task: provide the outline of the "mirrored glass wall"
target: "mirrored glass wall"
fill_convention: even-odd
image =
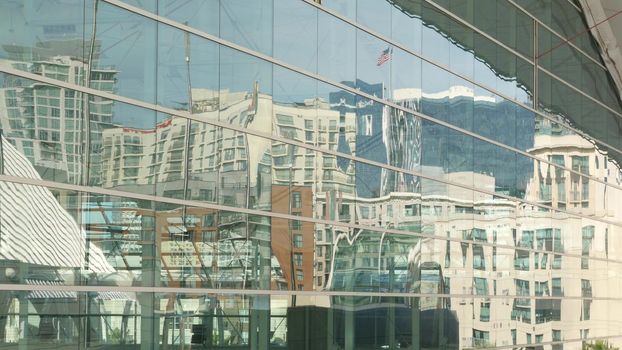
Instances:
[[[0,349],[521,349],[614,349],[622,346],[622,110],[618,93],[584,24],[582,10],[572,1],[310,0],[75,0],[0,2]]]

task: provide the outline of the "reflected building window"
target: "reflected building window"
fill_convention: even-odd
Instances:
[[[303,254],[301,253],[294,253],[294,260],[295,266],[300,267],[304,266],[303,265]]]
[[[302,248],[303,246],[303,235],[301,234],[294,234],[293,237],[294,248]]]
[[[515,279],[516,293],[517,296],[524,296],[527,298],[519,298],[521,297],[514,298],[512,311],[511,316],[511,320],[521,321],[521,322],[531,324],[531,299],[529,299],[530,293],[530,284],[528,280]]]
[[[553,329],[552,332],[552,341],[555,342],[561,342],[562,340],[562,331],[558,329]],[[552,344],[552,350],[563,350],[563,344],[556,343],[558,344]]]
[[[594,237],[595,226],[591,225],[582,227],[582,245],[581,256],[582,254],[581,263],[581,269],[589,269],[589,261],[590,250],[592,245],[592,241]]]
[[[490,346],[490,332],[488,331],[484,331],[476,329],[473,329],[473,347],[479,348],[481,347],[482,348]]]
[[[482,270],[486,270],[486,263],[484,254],[484,250],[482,246],[477,244],[473,244],[473,268],[475,269]]]
[[[590,280],[582,279],[581,282],[581,294],[582,298],[588,298],[582,300],[581,320],[590,320],[591,315],[592,295],[592,286]]]

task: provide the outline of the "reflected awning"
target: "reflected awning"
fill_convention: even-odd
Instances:
[[[33,290],[28,292],[27,298],[32,300],[33,299],[68,299],[77,300],[77,292],[72,291],[52,290]],[[66,286],[62,281],[50,281],[42,280],[26,279],[26,285],[47,286]]]
[[[130,293],[113,291],[106,291],[104,292],[97,292],[97,296],[94,298],[95,300],[106,301],[112,301],[116,300],[120,301],[127,300],[135,300],[135,296],[134,298]]]

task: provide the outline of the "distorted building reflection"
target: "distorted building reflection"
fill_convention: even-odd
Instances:
[[[406,88],[380,78],[339,81],[327,89],[314,80],[306,94],[302,77],[265,82],[257,62],[238,61],[242,78],[226,87],[219,76],[191,74],[190,35],[185,33],[185,60],[167,66],[174,104],[145,87],[151,101],[112,100],[78,91],[85,87],[117,95],[127,70],[103,65],[115,44],[77,38],[72,27],[45,27],[54,33],[32,45],[3,42],[0,66],[71,84],[48,83],[0,72],[0,281],[0,343],[8,348],[80,347],[177,348],[446,349],[481,348],[563,348],[562,341],[573,340],[572,348],[582,347],[582,340],[615,338],[622,320],[615,310],[620,298],[621,173],[615,152],[568,127],[582,126],[575,119],[547,106],[540,115],[463,80],[423,81]],[[389,1],[392,9],[424,24],[435,40],[443,40],[467,53],[477,52],[475,65],[503,84],[512,84],[519,103],[534,103],[532,85],[492,57],[486,43],[465,44],[437,14],[426,13],[403,2]],[[299,86],[299,94],[292,93],[278,84]],[[372,61],[380,71],[392,61]],[[383,44],[382,55],[394,53]]]
[[[166,204],[145,207],[131,199],[91,199],[67,192],[38,189],[21,198],[64,204],[63,215],[75,225],[60,231],[89,239],[94,249],[105,255],[105,271],[127,272],[109,281],[129,285],[144,282],[145,244],[141,244],[147,225],[154,231],[153,242],[159,254],[154,283],[171,286],[236,289],[259,288],[389,293],[381,297],[296,297],[282,306],[290,308],[290,320],[296,324],[296,310],[313,307],[321,318],[329,317],[322,307],[332,307],[342,327],[357,327],[357,345],[366,346],[358,335],[376,327],[365,323],[372,309],[376,318],[394,325],[373,341],[410,343],[429,330],[414,325],[412,319],[435,319],[420,324],[442,334],[429,346],[483,346],[491,342],[511,344],[518,329],[529,327],[523,334],[534,334],[577,317],[584,333],[604,320],[590,316],[606,313],[606,304],[587,301],[574,307],[559,296],[598,296],[606,271],[596,252],[609,256],[609,246],[595,249],[593,242],[609,242],[610,228],[600,222],[543,211],[538,207],[383,169],[359,167],[353,160],[325,155],[279,141],[250,136],[203,123],[191,122],[188,157],[186,153],[186,120],[169,116],[150,130],[113,126],[102,128],[99,161],[101,187],[150,194],[155,184],[157,196],[201,201],[235,207],[254,208],[303,217],[405,231],[403,235],[295,220],[254,216],[239,213]],[[417,121],[407,128],[410,139],[389,134],[395,124],[416,121],[390,109],[350,104],[334,94],[332,103],[316,99],[297,104],[274,103],[270,97],[256,92],[217,94],[228,101],[226,112],[208,106],[217,103],[213,92],[196,90],[197,116],[206,120],[225,120],[234,125],[249,120],[272,120],[275,135],[330,150],[347,149],[354,155],[364,146],[385,142],[358,136],[380,127],[385,140],[404,140],[388,144],[383,152],[373,151],[371,157],[393,159],[407,147],[414,154],[425,153],[424,125]],[[604,218],[617,216],[616,195],[604,196],[605,186],[570,175],[534,160],[530,181],[515,193],[525,193],[526,200],[564,209],[581,208],[581,213]],[[554,132],[540,124],[534,131],[533,154],[561,165],[566,163],[603,178],[618,166],[581,137]],[[80,250],[63,256],[83,259],[72,263],[44,260],[53,254],[33,250],[31,257],[4,257],[16,272],[25,263],[48,266],[45,273],[59,276],[70,267],[80,271],[87,254]],[[5,132],[3,169],[24,169],[23,177],[49,174],[37,156],[28,157],[10,143],[20,139]],[[457,183],[466,178],[493,190],[498,187],[494,176],[466,171],[450,171],[437,165],[428,165],[419,163],[402,163],[400,167],[436,176]],[[390,297],[390,293],[460,294],[479,296],[477,300],[442,297]],[[469,99],[468,95],[421,97],[403,92],[412,105],[450,99]],[[46,235],[30,231],[14,237],[15,243],[36,242]],[[70,279],[55,277],[38,283],[77,284],[76,276]],[[42,213],[20,217],[31,225],[41,225]],[[212,314],[241,312],[234,302],[229,308],[215,307]],[[223,331],[221,338],[232,337],[243,343],[248,341],[243,331],[236,339],[230,331]],[[14,196],[20,185],[6,184],[5,196]],[[243,330],[250,325],[240,320],[229,325]],[[184,303],[214,303],[190,298],[180,300]],[[78,296],[58,295],[59,303]],[[189,177],[184,197],[185,166]],[[5,232],[16,234],[15,227],[5,226]],[[580,254],[584,258],[569,258],[564,253]],[[104,278],[104,271],[95,271],[95,278]],[[461,322],[467,314],[473,314],[475,319]],[[7,223],[12,210],[2,214]],[[276,331],[285,340],[285,328]],[[168,300],[165,311],[175,307]],[[38,280],[24,277],[28,284]],[[192,331],[184,335],[190,341]]]

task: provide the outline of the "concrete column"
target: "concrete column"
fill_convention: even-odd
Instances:
[[[396,349],[395,328],[395,321],[396,323],[395,314],[395,301],[393,296],[389,298],[389,304],[387,312],[386,329],[386,336],[388,337],[388,341],[389,349]]]
[[[21,334],[19,339],[18,348],[20,350],[28,350],[28,341],[30,336],[28,326],[28,301],[27,296],[28,292],[24,291],[25,292],[19,292],[19,319]]]
[[[158,244],[159,244],[155,230],[155,217],[151,216],[147,213],[143,213],[142,224],[142,257],[141,266],[143,279],[142,286],[155,286],[159,285],[159,275],[160,267],[158,251]],[[140,346],[141,350],[158,350],[160,345],[159,320],[155,315],[158,300],[150,293],[141,293],[138,298],[141,308],[140,325],[141,323],[140,340]]]
[[[344,335],[345,341],[345,350],[356,350],[355,343],[355,316],[354,307],[351,308],[345,310],[344,319],[345,317],[345,325],[344,329],[345,333]]]
[[[413,297],[412,300],[411,316],[412,338],[412,345],[411,350],[420,350],[420,341],[421,337],[420,332],[420,314],[419,301],[419,297]]]
[[[268,350],[269,346],[270,310],[269,311],[270,303],[270,296],[253,296],[251,299],[249,342],[250,349],[257,350]]]
[[[326,340],[327,344],[326,349],[331,350],[335,348],[334,335],[334,313],[332,308],[328,308],[326,312]]]

